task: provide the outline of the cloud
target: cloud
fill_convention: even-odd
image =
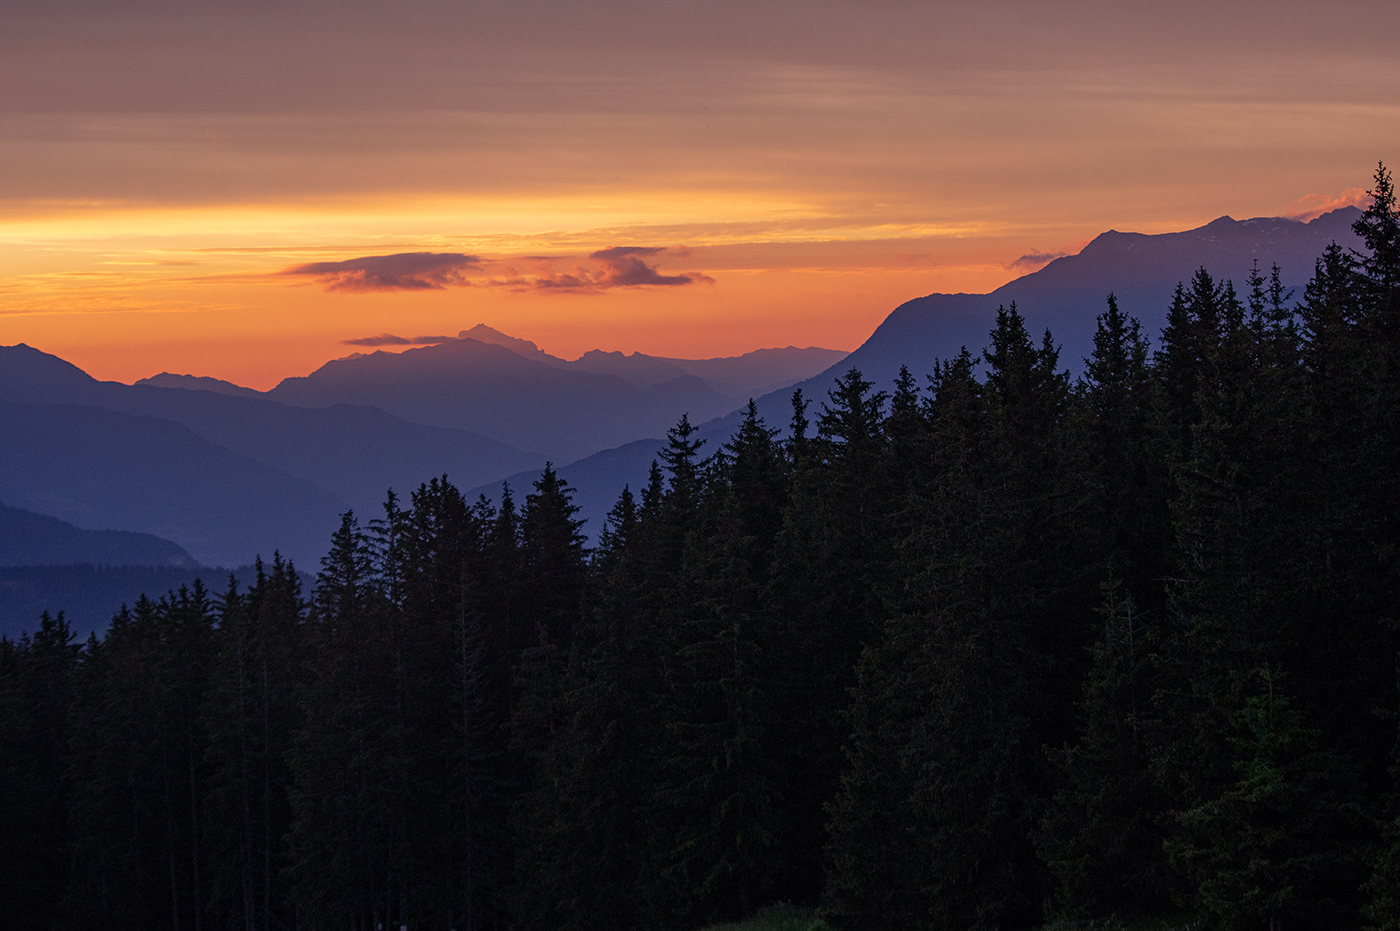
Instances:
[[[593,264],[562,271],[549,267],[559,257],[525,256],[521,259],[541,263],[533,274],[520,274],[508,267],[504,276],[469,280],[467,272],[483,272],[482,260],[477,256],[454,253],[408,253],[304,264],[285,269],[280,275],[312,278],[327,291],[359,292],[417,290],[439,290],[452,286],[502,287],[515,290],[590,293],[616,288],[681,286],[715,280],[701,273],[664,274],[647,258],[664,254],[689,255],[688,251],[664,247],[616,246],[589,253]],[[369,342],[345,341],[352,346],[404,345],[439,342],[438,337],[422,337],[411,340],[389,334],[362,338]]]
[[[668,251],[663,247],[619,246],[596,251],[589,256],[603,265],[601,272],[594,278],[594,287],[600,289],[619,287],[658,286],[678,286],[700,282],[713,283],[713,278],[697,273],[673,275],[661,275],[654,265],[648,265],[641,257],[657,255]]]
[[[643,258],[663,254],[689,255],[687,250],[664,247],[618,246],[595,251],[587,256],[596,263],[590,267],[580,265],[567,272],[555,270],[544,265],[531,274],[520,274],[510,268],[506,277],[492,278],[479,283],[485,286],[506,288],[511,290],[574,293],[594,293],[614,288],[624,288],[687,285],[697,283],[714,283],[714,278],[698,272],[670,275],[662,274],[653,263],[646,262]]]
[[[1061,251],[1052,253],[1046,253],[1034,252],[1023,255],[1005,267],[1009,269],[1025,269],[1038,268],[1058,258],[1065,257],[1068,253]]]
[[[367,347],[384,346],[435,345],[453,340],[452,336],[420,336],[407,338],[385,333],[375,336],[347,339],[340,341],[345,345],[363,346]]]
[[[1365,207],[1369,205],[1369,196],[1365,188],[1353,187],[1332,195],[1308,194],[1295,201],[1286,208],[1283,216],[1289,219],[1307,222],[1333,210],[1349,206]]]
[[[639,256],[650,256],[666,252],[665,247],[618,246],[599,250],[591,253],[590,258],[608,260]]]
[[[441,290],[449,286],[466,286],[471,283],[465,276],[466,271],[479,269],[479,257],[457,253],[416,252],[379,256],[370,256],[335,262],[318,262],[295,266],[282,271],[280,275],[313,277],[327,291],[359,292]]]

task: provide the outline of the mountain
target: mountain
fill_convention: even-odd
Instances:
[[[511,337],[482,323],[471,329],[462,331],[458,336],[502,346],[521,356],[559,369],[614,375],[639,386],[650,387],[688,375],[702,379],[711,388],[740,405],[749,399],[810,377],[839,362],[848,352],[814,347],[800,348],[794,347],[758,349],[738,356],[693,360],[614,351],[591,350],[576,360],[567,360],[547,354],[531,341]]]
[[[761,392],[758,409],[772,427],[787,425],[793,386],[820,403],[837,375],[852,366],[887,388],[902,363],[921,376],[965,346],[977,354],[985,345],[997,306],[1015,301],[1035,333],[1051,328],[1067,368],[1077,372],[1090,350],[1096,319],[1110,290],[1155,338],[1175,287],[1202,267],[1241,286],[1254,260],[1264,269],[1277,262],[1288,282],[1301,286],[1327,242],[1359,246],[1349,227],[1360,211],[1347,207],[1305,223],[1280,218],[1218,219],[1198,229],[1168,234],[1103,233],[1082,250],[984,295],[934,294],[901,304],[852,355],[817,349],[763,350],[727,359],[689,360],[596,351],[572,361],[550,356],[531,343],[481,325],[439,345],[336,359],[304,378],[289,378],[266,394],[216,380],[162,373],[133,386],[97,381],[71,364],[23,345],[0,348],[0,425],[8,442],[0,450],[0,499],[92,529],[115,527],[166,536],[204,563],[236,564],[275,546],[309,567],[324,550],[337,510],[375,511],[389,486],[404,494],[428,477],[445,473],[460,487],[496,490],[506,474],[522,495],[547,457],[576,488],[593,533],[624,483],[639,484],[665,431],[688,412],[713,450],[731,434],[744,396]]]
[[[304,408],[337,404],[371,405],[413,422],[467,430],[522,449],[534,450],[556,462],[570,461],[650,435],[660,435],[685,412],[697,423],[730,412],[754,394],[796,381],[826,368],[846,354],[831,349],[764,349],[733,358],[687,360],[593,350],[574,361],[558,358],[542,351],[535,344],[480,325],[442,343],[402,351],[359,354],[329,362],[308,376],[284,379],[267,397]]]
[[[336,526],[345,502],[315,485],[202,438],[189,429],[165,419],[127,414],[96,406],[69,404],[17,404],[0,400],[0,500],[92,530],[117,527],[174,540],[203,565],[240,565],[259,553],[268,556],[276,549],[303,565],[314,566]]]
[[[242,397],[262,398],[262,392],[223,380],[207,376],[199,376],[163,372],[153,376],[139,380],[134,384],[187,389],[192,390],[202,390]]]
[[[64,521],[29,511],[0,504],[0,566],[18,566],[65,565],[82,563],[109,566],[141,566],[179,568],[195,568],[198,564],[185,550],[173,542],[150,534],[108,530],[84,530]]]
[[[1351,249],[1363,245],[1350,228],[1362,212],[1353,206],[1329,212],[1307,223],[1283,218],[1259,218],[1237,221],[1225,216],[1194,230],[1161,234],[1107,232],[1097,236],[1079,254],[1058,258],[1041,269],[1014,280],[987,294],[931,294],[897,306],[860,347],[824,372],[758,399],[759,411],[771,426],[787,426],[792,392],[800,387],[808,401],[823,402],[836,377],[853,367],[882,389],[888,390],[904,364],[921,382],[937,361],[955,357],[964,346],[978,358],[987,344],[997,308],[1015,302],[1036,342],[1048,327],[1061,350],[1060,365],[1078,375],[1092,350],[1096,321],[1112,291],[1123,310],[1139,319],[1147,336],[1155,342],[1163,327],[1174,290],[1204,266],[1217,280],[1231,279],[1241,293],[1255,260],[1265,275],[1277,263],[1284,281],[1300,293],[1325,248],[1334,241]],[[736,412],[702,425],[702,435],[728,436],[740,421]]]
[[[334,403],[347,395],[392,407],[392,377],[387,391],[342,392],[342,398],[295,396],[300,403],[282,403],[297,381],[269,395],[210,378],[163,373],[130,385],[99,381],[66,361],[23,344],[0,348],[0,396],[14,428],[0,457],[0,496],[34,511],[96,531],[114,527],[165,535],[205,564],[233,565],[276,549],[311,568],[327,546],[334,515],[350,507],[366,518],[376,515],[390,487],[405,495],[426,479],[442,474],[466,489],[541,468],[546,457],[469,431],[408,421],[369,404]],[[575,363],[548,356],[529,343],[491,331],[486,334],[510,347],[464,339],[424,356],[447,357],[446,372],[432,372],[416,402],[481,413],[476,421],[531,441],[556,431],[587,440],[557,444],[559,462],[635,439],[638,431],[661,434],[683,411],[702,418],[726,412],[737,404],[671,362],[637,354],[593,353]],[[814,367],[825,357],[777,351],[737,361],[739,379],[789,375],[793,364]],[[400,370],[420,360],[381,353],[329,365],[329,374],[348,366],[352,383],[366,368]],[[464,374],[477,380],[475,394],[456,390]],[[417,419],[433,419],[409,402],[398,406]],[[684,364],[735,364],[735,360],[676,360]],[[614,365],[627,377],[586,370]],[[104,462],[108,442],[125,452]],[[64,434],[60,439],[39,428],[47,421]],[[107,561],[75,556],[70,562]],[[124,430],[135,440],[122,445]]]
[[[792,385],[837,364],[849,355],[847,351],[825,349],[816,347],[799,348],[789,347],[760,349],[739,356],[696,360],[666,359],[686,373],[703,379],[717,390],[743,402]]]
[[[697,419],[709,419],[733,409],[736,402],[712,389],[700,379],[686,374],[646,387],[616,376],[561,367],[518,354],[510,348],[470,338],[394,353],[382,351],[329,362],[308,376],[286,379],[267,394],[271,399],[308,408],[336,404],[372,405],[411,422],[471,431],[521,449],[535,450],[558,463],[661,432],[685,411]]]
[[[891,314],[863,345],[835,368],[840,372],[854,366],[872,381],[888,386],[904,363],[918,376],[931,371],[934,361],[954,357],[964,345],[977,356],[986,345],[997,307],[1015,302],[1037,341],[1048,327],[1061,348],[1060,364],[1077,373],[1092,350],[1097,315],[1103,311],[1108,293],[1114,292],[1123,311],[1137,317],[1154,343],[1164,325],[1174,289],[1204,267],[1217,279],[1231,279],[1243,295],[1251,266],[1256,260],[1265,277],[1276,263],[1285,282],[1299,289],[1311,278],[1316,260],[1332,241],[1354,249],[1363,245],[1350,229],[1362,211],[1348,206],[1305,223],[1284,218],[1260,218],[1238,221],[1224,216],[1196,229],[1177,233],[1147,234],[1108,231],[1095,238],[1077,255],[1062,257],[985,295],[933,294],[904,303]],[[813,388],[829,383],[836,372],[829,371],[811,381]]]
[[[426,480],[447,473],[457,482],[472,484],[542,463],[541,457],[465,431],[413,424],[373,407],[338,405],[313,410],[261,399],[248,399],[200,391],[114,386],[102,390],[99,403],[111,409],[162,417],[187,427],[207,440],[244,453],[282,471],[326,489],[361,513],[378,508],[390,487],[405,495]]]
[[[131,416],[157,418],[186,430],[238,458],[255,461],[278,474],[277,482],[299,482],[298,487],[314,486],[323,500],[335,502],[332,509],[352,508],[363,515],[376,512],[390,487],[404,495],[431,477],[445,473],[463,487],[543,464],[543,458],[464,431],[413,424],[372,407],[339,405],[316,410],[283,404],[256,393],[251,397],[151,384],[126,385],[99,381],[62,359],[22,345],[0,348],[0,400],[32,404],[74,404]],[[90,528],[101,513],[108,517],[104,526],[148,529],[116,518],[117,500],[103,510],[77,516],[46,506],[26,505]],[[282,551],[311,566],[328,544],[330,527],[293,545],[289,539]],[[148,448],[148,471],[176,471],[163,447]],[[225,552],[220,564],[237,564],[253,558],[257,550]],[[171,537],[208,563],[198,544],[183,536]],[[159,501],[142,491],[146,505],[157,509]],[[309,538],[315,547],[301,548]]]

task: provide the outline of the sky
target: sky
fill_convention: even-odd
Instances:
[[[29,343],[108,379],[128,381],[163,371],[209,375],[264,389],[351,351],[368,337],[451,335],[482,322],[569,359],[593,348],[702,358],[788,345],[854,349],[899,302],[936,291],[986,292],[1113,228],[1151,233],[1193,228],[1220,216],[1303,216],[1362,199],[1378,160],[1400,164],[1400,16],[1384,2],[1132,2],[828,0],[498,2],[263,0],[6,0],[0,21],[0,344]]]

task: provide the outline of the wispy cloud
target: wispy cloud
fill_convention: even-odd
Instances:
[[[340,342],[345,345],[366,347],[389,346],[435,345],[451,341],[455,337],[447,336],[419,336],[408,338],[386,333],[374,336],[346,339]]]
[[[480,269],[479,257],[458,253],[417,252],[363,257],[335,262],[316,262],[291,267],[279,273],[286,276],[300,276],[314,278],[326,291],[359,292],[441,290],[451,286],[466,286],[470,284],[465,272]]]
[[[1367,207],[1369,203],[1369,196],[1365,188],[1353,187],[1332,195],[1325,195],[1313,193],[1303,196],[1288,206],[1283,214],[1285,218],[1306,222],[1310,221],[1330,211],[1349,206]]]
[[[1052,253],[1036,252],[1025,254],[1004,267],[1008,269],[1031,269],[1041,267],[1058,258],[1065,257],[1068,253],[1062,251]]]

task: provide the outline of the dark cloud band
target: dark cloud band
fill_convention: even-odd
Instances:
[[[464,273],[480,268],[478,257],[459,253],[440,253],[418,252],[356,258],[343,261],[311,263],[290,267],[279,274],[289,276],[301,276],[316,279],[327,291],[362,292],[440,290],[452,286],[466,286],[470,284]]]
[[[356,258],[342,261],[307,263],[283,270],[280,275],[313,279],[327,291],[366,292],[440,290],[450,287],[480,286],[542,291],[586,293],[621,288],[682,286],[697,283],[713,283],[713,279],[701,273],[663,274],[649,257],[673,251],[665,247],[619,246],[591,252],[592,267],[579,266],[568,272],[547,269],[533,275],[468,279],[468,273],[483,271],[480,257],[458,253],[406,253]],[[386,334],[363,338],[366,342],[348,341],[352,345],[410,345],[421,339],[429,342],[440,341],[435,337],[407,338]]]

